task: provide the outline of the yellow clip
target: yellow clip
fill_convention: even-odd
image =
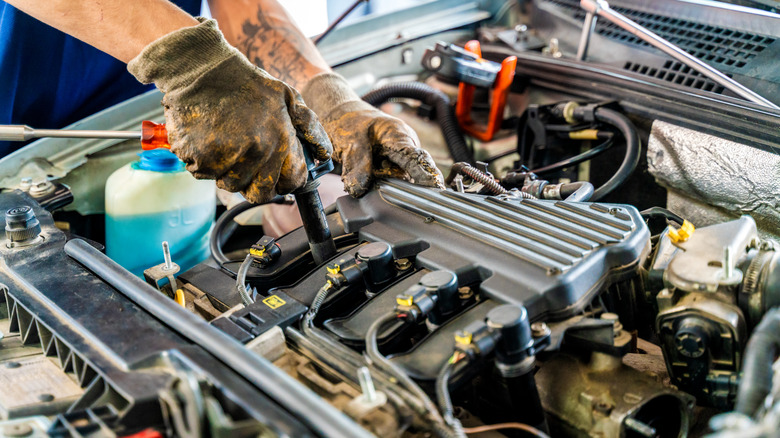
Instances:
[[[678,243],[687,241],[695,231],[695,228],[693,224],[686,220],[685,219],[682,225],[679,229],[670,228],[667,234],[673,243]]]
[[[265,252],[265,248],[255,249],[257,248],[250,248],[249,253],[254,256],[259,257],[263,257]]]
[[[569,132],[569,138],[576,140],[598,140],[598,130],[594,129],[584,129],[582,130]]]
[[[413,305],[414,301],[413,296],[407,295],[401,295],[396,297],[396,299],[397,305],[409,307]]]
[[[335,275],[339,273],[340,271],[340,265],[336,264],[332,267],[328,266],[326,268],[329,273],[333,275]]]
[[[183,292],[182,289],[177,289],[174,298],[175,302],[183,307],[186,307],[185,297]]]
[[[471,344],[472,342],[473,337],[472,333],[464,331],[457,331],[454,336],[456,344],[467,345]]]

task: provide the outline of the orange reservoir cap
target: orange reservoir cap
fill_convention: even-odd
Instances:
[[[168,133],[165,124],[158,124],[151,121],[142,121],[142,129],[141,144],[143,150],[150,150],[160,148],[170,149],[170,145],[168,141]]]

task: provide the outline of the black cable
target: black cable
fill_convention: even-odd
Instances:
[[[611,137],[600,144],[580,154],[555,163],[532,170],[530,171],[536,174],[546,173],[556,171],[582,163],[591,159],[607,150],[613,146],[613,141]]]
[[[441,91],[422,83],[416,81],[390,84],[371,91],[363,96],[363,100],[377,107],[393,98],[406,98],[418,100],[426,105],[435,109],[435,116],[444,137],[450,154],[454,162],[466,162],[473,165],[475,160],[467,145],[458,123],[453,106],[451,105],[449,97]]]
[[[660,217],[670,221],[672,221],[682,226],[685,220],[680,216],[676,214],[665,208],[659,207],[651,207],[651,208],[641,211],[640,215],[646,220],[656,217]]]
[[[624,115],[616,111],[604,107],[600,107],[595,110],[594,115],[596,120],[610,125],[618,129],[622,134],[626,143],[626,149],[624,159],[616,173],[605,183],[597,189],[595,191],[592,197],[592,201],[598,201],[624,183],[635,170],[640,160],[641,144],[641,140],[637,131],[632,122]]]
[[[244,201],[225,211],[216,221],[209,240],[209,245],[212,256],[217,262],[220,265],[231,262],[224,254],[222,247],[232,233],[226,233],[225,231],[237,216],[246,211],[257,206],[264,205],[270,203],[286,203],[286,196],[278,195],[265,203],[257,204],[250,203],[249,201]]]
[[[378,332],[389,323],[393,322],[397,320],[397,316],[395,312],[391,311],[373,322],[369,328],[366,335],[366,353],[370,360],[377,366],[396,378],[400,384],[422,401],[432,419],[437,425],[435,428],[438,434],[448,437],[449,428],[445,426],[444,420],[439,413],[436,407],[425,392],[401,369],[386,358],[379,352],[377,338]]]
[[[246,281],[247,273],[253,262],[252,254],[247,254],[246,258],[243,261],[236,275],[236,288],[245,307],[255,302],[246,286]]]
[[[436,395],[438,404],[445,422],[452,428],[455,436],[462,437],[466,436],[460,421],[454,416],[454,409],[449,391],[449,380],[457,362],[450,359],[444,365],[437,376],[435,387]]]
[[[314,329],[313,322],[321,306],[327,298],[330,292],[334,290],[334,286],[329,281],[319,289],[308,311],[304,316],[302,326],[304,333],[308,335],[311,334],[310,329]]]

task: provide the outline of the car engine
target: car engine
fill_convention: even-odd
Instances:
[[[776,436],[780,337],[780,254],[777,206],[780,133],[778,78],[770,72],[780,48],[780,16],[708,3],[700,8],[678,1],[602,3],[696,56],[697,37],[723,48],[735,39],[747,56],[738,64],[702,57],[771,102],[752,102],[637,39],[603,17],[593,22],[592,33],[580,32],[594,12],[566,0],[527,2],[431,2],[336,29],[320,47],[329,62],[365,94],[364,100],[408,122],[447,176],[444,189],[418,186],[385,162],[373,190],[359,198],[341,196],[332,204],[313,192],[331,163],[312,163],[309,188],[263,206],[223,201],[210,234],[210,257],[181,271],[165,241],[165,256],[136,276],[106,254],[103,195],[109,173],[136,158],[138,141],[43,139],[0,161],[0,211],[5,212],[5,238],[0,247],[0,423],[3,436],[143,437],[310,436],[450,437],[479,436],[597,437]],[[147,119],[162,121],[159,92],[153,91],[78,123],[80,129],[121,129]],[[268,215],[297,201],[303,226],[272,233]],[[263,210],[263,224],[239,218]]]

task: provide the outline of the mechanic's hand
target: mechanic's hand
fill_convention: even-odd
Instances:
[[[332,148],[326,133],[314,113],[306,107],[297,91],[252,64],[239,52],[227,43],[213,20],[200,19],[201,25],[178,30],[152,43],[128,64],[128,70],[140,81],[146,83],[154,82],[165,95],[163,101],[171,150],[187,165],[187,169],[198,179],[216,179],[218,187],[230,191],[240,191],[250,202],[259,203],[270,199],[277,194],[288,194],[306,182],[307,172],[302,143],[311,145],[313,157],[322,160],[329,158]]]
[[[356,197],[362,195],[370,188],[374,175],[383,173],[390,174],[393,170],[381,169],[383,161],[387,160],[400,171],[395,174],[419,184],[444,189],[444,179],[428,152],[420,148],[419,141],[416,134],[406,123],[375,108],[359,98],[340,75],[333,73],[322,73],[311,79],[302,90],[302,94],[308,106],[318,114],[334,146],[334,159],[342,164],[342,178],[347,192]]]

